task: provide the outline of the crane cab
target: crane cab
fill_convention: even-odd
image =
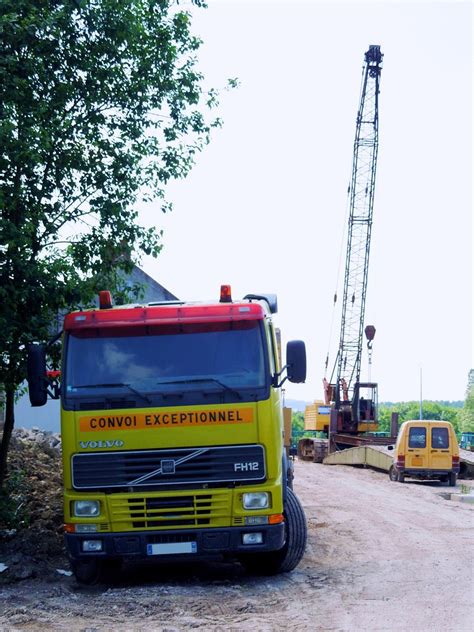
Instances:
[[[332,398],[334,408],[338,411],[337,430],[338,433],[352,434],[357,434],[376,430],[378,425],[378,384],[370,382],[355,382],[352,397],[349,396],[347,387],[343,384],[339,390],[335,384],[325,385],[326,393],[329,393]]]
[[[357,424],[357,432],[363,432],[372,431],[376,430],[378,423],[378,387],[377,383],[358,383],[355,385],[352,405],[353,416]]]

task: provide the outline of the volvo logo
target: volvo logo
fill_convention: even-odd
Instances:
[[[175,474],[175,472],[176,464],[174,460],[168,459],[166,460],[161,460],[161,473],[164,474]]]
[[[207,452],[209,448],[200,448],[178,459],[161,459],[159,467],[127,483],[129,486],[141,484],[146,481],[161,475],[171,474],[175,474],[176,467]]]
[[[124,446],[124,440],[99,440],[97,441],[80,441],[79,444],[82,449],[87,449],[108,448],[119,448]]]

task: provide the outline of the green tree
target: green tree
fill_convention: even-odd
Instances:
[[[459,414],[460,424],[460,432],[474,432],[474,369],[471,369],[468,378],[468,383],[464,405]]]
[[[404,402],[388,404],[379,406],[379,431],[389,431],[392,412],[399,412],[399,423],[409,420],[415,420],[420,418],[420,402],[414,401],[409,402]],[[456,406],[450,405],[445,402],[424,401],[422,403],[422,414],[424,419],[433,420],[442,420],[451,422],[454,426],[455,432],[459,432],[460,409]]]
[[[380,404],[378,411],[378,422],[379,422],[377,431],[382,432],[389,432],[390,430],[391,418],[392,412],[395,412],[392,407],[386,405]]]
[[[172,0],[0,0],[0,206],[2,210],[0,225],[0,380],[5,392],[5,424],[0,453],[0,489],[4,482],[7,452],[14,421],[14,393],[25,377],[25,345],[32,340],[46,340],[51,333],[51,323],[60,311],[88,302],[98,289],[113,288],[122,270],[129,271],[143,254],[157,256],[161,247],[161,232],[139,225],[136,202],[160,198],[162,211],[167,209],[163,188],[170,179],[187,176],[195,155],[209,140],[210,129],[220,121],[210,121],[202,112],[216,104],[216,91],[203,92],[203,78],[196,68],[200,40],[191,34],[191,16]],[[203,0],[193,0],[196,6],[204,6]]]
[[[292,431],[293,433],[297,432],[301,432],[304,431],[304,415],[303,413],[298,411],[294,411],[292,414]]]

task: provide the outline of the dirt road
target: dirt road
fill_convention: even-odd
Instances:
[[[169,632],[192,629],[234,632],[242,630],[278,630],[462,632],[471,630],[474,617],[473,561],[474,557],[474,506],[446,500],[439,495],[453,490],[437,483],[391,483],[386,474],[364,469],[296,462],[295,488],[305,508],[309,535],[307,551],[301,565],[290,575],[267,578],[246,576],[239,565],[216,565],[160,569],[129,568],[129,574],[110,586],[79,587],[72,578],[59,575],[53,580],[34,579],[3,586],[0,591],[0,630],[65,630],[91,632],[102,630],[135,631],[159,630]]]

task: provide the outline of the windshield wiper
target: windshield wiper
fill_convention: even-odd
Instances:
[[[212,382],[216,383],[224,389],[233,394],[241,400],[242,398],[241,394],[236,390],[231,387],[218,379],[216,378],[211,377],[207,378],[196,378],[188,379],[184,378],[180,380],[174,380],[162,382],[157,382],[157,384],[167,385],[170,384],[180,384],[195,383]]]
[[[79,389],[92,388],[106,388],[125,387],[148,403],[151,403],[151,399],[146,396],[129,384],[125,383],[101,383],[97,384],[91,384],[74,386],[73,388]]]

